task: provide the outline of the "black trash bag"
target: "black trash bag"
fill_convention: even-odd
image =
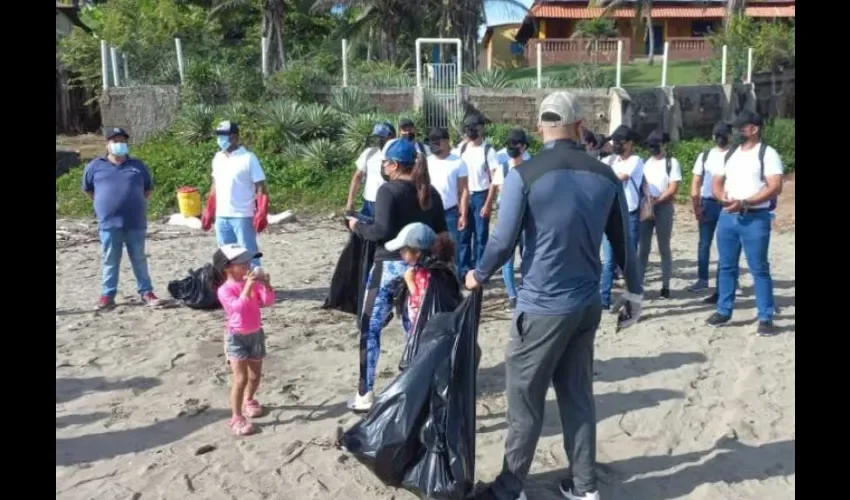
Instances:
[[[411,327],[406,345],[399,364],[399,370],[404,371],[419,351],[421,333],[430,318],[438,313],[455,311],[462,300],[461,287],[454,267],[443,262],[435,261],[425,262],[424,266],[432,273],[415,323]],[[398,314],[401,318],[402,312],[407,306],[408,291],[403,282],[402,291],[396,296],[395,303]]]
[[[476,342],[481,303],[480,289],[463,300],[455,311],[434,314],[422,330],[418,354],[413,358],[407,370],[402,373],[378,396],[366,417],[342,435],[341,444],[388,486],[401,487],[429,499],[453,500],[465,498],[474,487],[476,370],[480,351]]]
[[[225,278],[209,263],[195,270],[189,270],[189,276],[180,280],[170,281],[167,286],[168,293],[175,299],[181,301],[183,305],[193,309],[210,310],[221,308],[217,295],[217,290]]]
[[[366,290],[366,280],[374,262],[376,243],[364,240],[352,232],[350,237],[337,262],[331,281],[329,294],[322,307],[356,315],[360,314]]]

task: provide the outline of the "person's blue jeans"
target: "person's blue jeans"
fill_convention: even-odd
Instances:
[[[449,233],[455,244],[455,260],[456,266],[460,261],[460,243],[461,234],[458,229],[459,213],[458,207],[454,206],[444,211],[444,215]]]
[[[128,255],[137,284],[137,292],[142,295],[153,291],[145,253],[146,229],[131,230],[121,229],[101,229],[99,233],[102,249],[102,284],[101,295],[112,298],[116,296],[119,279],[120,263],[123,249],[126,245]]]
[[[374,201],[369,201],[364,199],[362,202],[362,206],[360,212],[361,215],[372,218],[374,217]]]
[[[505,285],[506,291],[509,298],[517,298],[517,293],[515,279],[515,272],[514,267],[516,248],[514,250],[511,254],[507,262],[503,265],[502,270],[503,281]],[[521,232],[518,244],[521,256],[524,248],[524,239],[525,237],[524,232]]]
[[[489,235],[489,228],[490,218],[481,218],[481,210],[487,201],[488,191],[471,192],[468,213],[467,227],[460,234],[460,250],[458,266],[461,277],[465,275],[467,271],[476,267],[480,264]]]
[[[224,245],[237,243],[252,252],[258,252],[257,234],[253,225],[253,218],[247,217],[216,217],[215,224],[216,240],[219,247]],[[260,265],[260,259],[254,259],[251,263],[251,269]]]
[[[709,267],[711,246],[722,207],[720,203],[712,198],[701,198],[701,204],[703,212],[702,219],[699,223],[698,264],[698,280],[708,282],[709,278]]]
[[[731,214],[722,210],[718,221],[716,235],[719,256],[718,273],[719,274],[717,312],[724,316],[731,316],[734,308],[735,294],[738,283],[740,254],[743,249],[750,272],[753,277],[758,315],[759,321],[769,321],[773,319],[775,312],[773,285],[769,267],[768,254],[771,231],[771,222],[770,213],[766,210],[743,214]]]
[[[617,266],[613,258],[613,250],[607,237],[603,235],[602,250],[602,270],[600,284],[601,301],[603,306],[607,307],[611,305],[611,296],[613,285],[615,270]],[[640,230],[640,225],[639,210],[628,215],[628,244],[637,252]],[[637,262],[637,255],[634,260]]]

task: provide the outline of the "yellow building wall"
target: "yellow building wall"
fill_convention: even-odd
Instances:
[[[488,46],[488,54],[491,58],[493,70],[500,67],[504,68],[519,67],[522,61],[522,56],[513,56],[511,52],[511,45],[515,40],[515,36],[519,29],[519,25],[511,25],[507,26],[499,26],[493,28],[493,33]]]

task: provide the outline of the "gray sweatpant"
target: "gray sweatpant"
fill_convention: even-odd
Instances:
[[[575,488],[579,494],[596,490],[595,462],[596,456],[596,418],[592,384],[595,334],[600,322],[602,308],[598,299],[583,309],[566,315],[534,315],[520,312],[515,314],[506,353],[506,372],[507,420],[508,428],[502,472],[491,487],[491,491],[498,500],[514,500],[521,493],[531,465],[542,428],[546,395],[551,380],[555,390],[563,429],[564,445],[570,466]]]
[[[674,213],[673,202],[653,206],[654,218],[646,221],[641,221],[640,226],[639,249],[638,248],[641,282],[644,278],[651,250],[653,231],[656,235],[661,262],[662,286],[668,289],[672,275],[672,261],[671,242]]]

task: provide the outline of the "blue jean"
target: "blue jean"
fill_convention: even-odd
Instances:
[[[401,282],[408,266],[404,260],[376,261],[370,272],[366,287],[367,291],[361,315],[360,330],[360,377],[358,391],[362,395],[374,389],[378,362],[380,354],[380,347],[381,333],[393,308],[394,293]],[[411,329],[406,313],[402,317],[402,325],[406,334]]]
[[[600,287],[602,306],[610,306],[615,270],[617,266],[613,258],[613,250],[607,237],[603,235],[602,250],[602,269]],[[637,253],[640,231],[640,225],[639,210],[628,215],[628,243]]]
[[[460,246],[459,242],[461,237],[461,233],[458,229],[459,213],[459,208],[456,206],[445,210],[444,214],[448,230],[449,233],[455,244],[455,262],[456,264],[460,262]]]
[[[102,286],[101,295],[112,298],[116,296],[119,279],[120,263],[123,249],[126,245],[128,255],[137,284],[137,292],[142,295],[153,291],[145,253],[146,229],[131,230],[119,229],[101,229],[99,233],[102,250]]]
[[[773,319],[775,312],[773,286],[769,265],[768,254],[771,231],[771,222],[770,213],[766,210],[740,215],[722,211],[719,217],[716,234],[719,257],[718,272],[718,300],[716,312],[724,316],[731,316],[734,308],[735,294],[738,282],[740,253],[743,249],[750,272],[753,277],[758,315],[759,321],[768,321]]]
[[[360,212],[361,215],[372,218],[374,217],[374,201],[369,201],[364,199],[362,202],[362,206]]]
[[[490,217],[484,218],[479,215],[487,200],[488,191],[471,192],[469,199],[468,219],[466,228],[460,232],[460,248],[458,266],[459,272],[462,277],[467,271],[476,267],[480,264],[489,235],[489,229]]]
[[[709,278],[709,267],[711,246],[722,207],[720,203],[712,198],[701,198],[701,204],[703,212],[702,219],[699,224],[698,261],[698,279],[707,282]],[[719,275],[715,278],[719,279]]]
[[[237,243],[252,252],[258,252],[257,234],[253,225],[253,218],[247,217],[216,217],[215,224],[216,239],[219,247],[228,244]],[[260,259],[254,259],[251,263],[251,269],[260,265]]]
[[[509,298],[517,298],[517,293],[515,281],[515,271],[514,269],[515,253],[516,247],[511,254],[507,262],[503,265],[502,270],[503,281]],[[524,248],[524,240],[525,236],[524,232],[521,232],[518,244],[521,256]]]

